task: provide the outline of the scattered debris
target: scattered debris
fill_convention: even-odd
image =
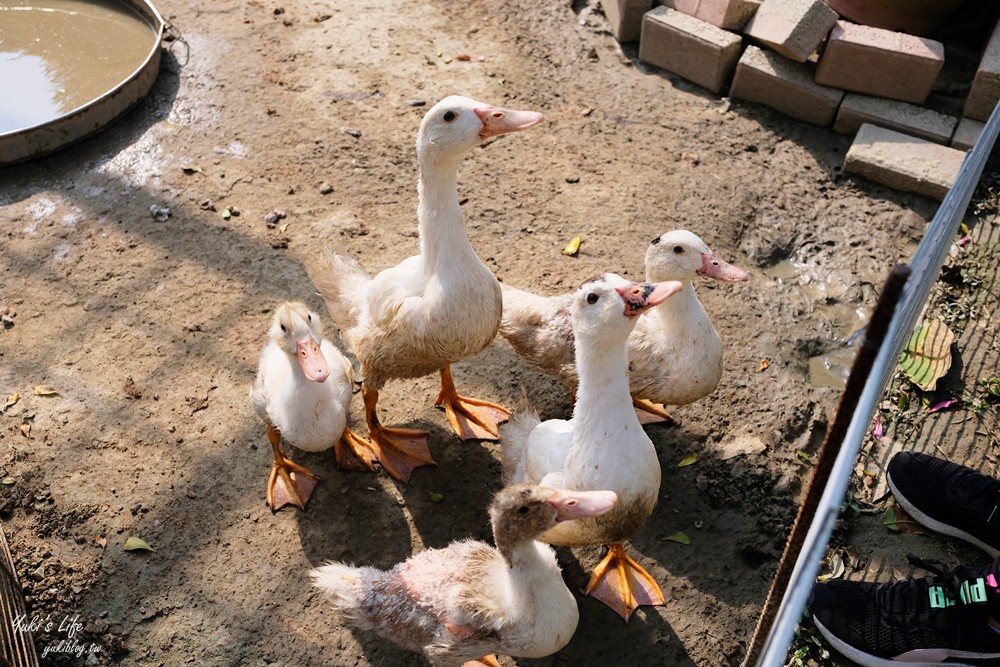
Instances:
[[[39,396],[54,396],[60,394],[59,390],[51,387],[47,385],[39,385],[33,388],[34,395]]]
[[[357,139],[361,137],[363,133],[359,130],[354,128],[343,127],[340,131],[345,134],[347,134]]]
[[[0,321],[5,329],[14,326],[14,318],[16,315],[16,311],[9,306],[2,306],[0,309]]]
[[[765,358],[762,358],[759,363],[758,372],[762,372],[769,368],[769,360]]]
[[[189,175],[197,173],[202,175],[204,172],[202,168],[198,166],[181,166],[184,173]]]
[[[412,107],[422,107],[426,106],[426,101],[421,99],[410,99],[405,102],[406,105]]]
[[[217,209],[215,205],[211,199],[206,198],[199,203],[199,207],[204,210],[215,212]]]
[[[6,401],[0,410],[0,415],[19,401],[20,396],[19,392],[14,392],[13,394],[9,395]]]
[[[150,208],[150,215],[158,222],[165,222],[170,217],[171,213],[169,207],[153,204]]]
[[[134,400],[142,399],[142,391],[135,383],[132,377],[128,376],[124,384],[124,391],[127,398]]]
[[[281,220],[287,217],[286,211],[280,209],[276,209],[271,211],[264,216],[264,221],[268,226],[273,227]]]

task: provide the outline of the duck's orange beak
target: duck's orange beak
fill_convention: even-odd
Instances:
[[[319,344],[311,336],[296,341],[296,358],[304,374],[309,380],[321,383],[327,379],[330,373],[327,361],[320,348]]]
[[[554,495],[546,501],[557,510],[557,521],[564,521],[602,515],[612,509],[618,503],[618,497],[615,492],[607,490],[595,491],[578,491],[556,490]]]
[[[625,303],[625,316],[634,317],[663,302],[669,297],[683,289],[683,283],[676,281],[665,281],[658,283],[630,283],[624,286],[616,288]]]
[[[523,130],[538,124],[544,120],[544,115],[538,112],[511,110],[492,106],[476,107],[475,112],[482,122],[483,126],[479,136],[483,140],[506,133]]]
[[[746,271],[717,258],[713,255],[709,254],[702,254],[703,263],[702,268],[697,271],[699,275],[711,277],[718,280],[726,282],[740,282],[745,281],[750,277]]]

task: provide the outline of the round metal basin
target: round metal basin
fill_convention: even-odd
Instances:
[[[0,81],[4,81],[5,94],[0,96],[0,167],[45,155],[95,134],[124,114],[148,93],[157,77],[161,55],[160,43],[165,25],[157,10],[146,0],[0,0]]]

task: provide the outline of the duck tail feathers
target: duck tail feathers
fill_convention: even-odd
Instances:
[[[382,571],[368,567],[356,567],[338,562],[329,562],[308,572],[313,585],[325,594],[335,610],[343,619],[360,628],[369,628],[373,627],[364,612],[363,604],[368,588],[366,581],[371,575],[380,576]]]
[[[357,323],[360,316],[364,288],[370,277],[357,261],[352,258],[338,254],[329,249],[324,250],[314,265],[308,267],[308,272],[319,294],[324,300],[332,318],[341,331],[353,328]]]
[[[527,443],[530,434],[541,421],[538,413],[531,405],[523,389],[518,405],[509,420],[499,426],[499,432],[502,448],[503,480],[505,484],[517,483],[526,481],[527,451]]]

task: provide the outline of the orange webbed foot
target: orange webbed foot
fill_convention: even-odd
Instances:
[[[621,543],[610,544],[608,553],[602,562],[596,567],[586,590],[587,595],[594,597],[612,609],[627,622],[637,606],[646,605],[656,606],[664,603],[663,595],[658,585],[645,569],[627,555]]]

